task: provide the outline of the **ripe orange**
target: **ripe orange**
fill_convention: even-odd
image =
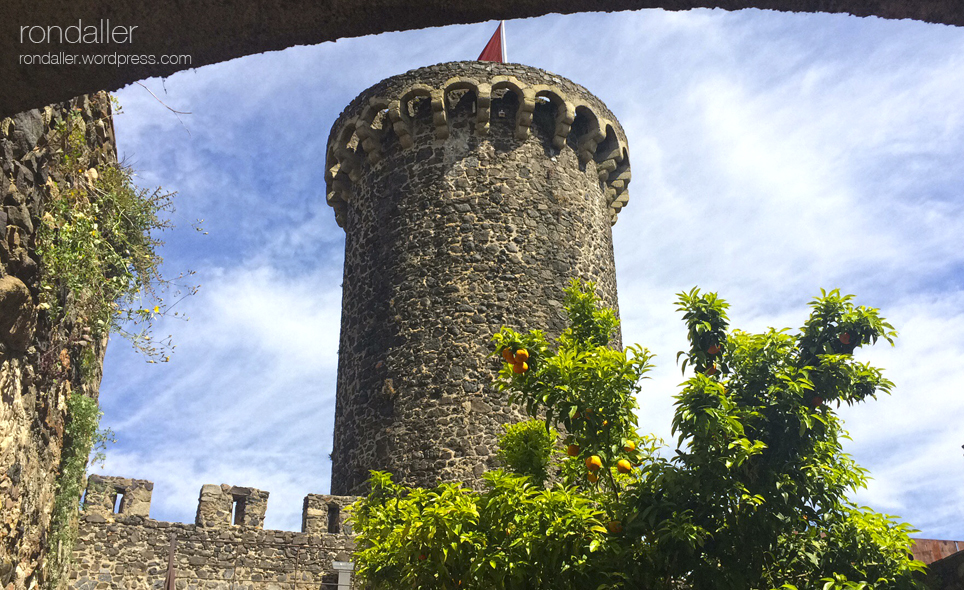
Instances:
[[[824,401],[822,397],[818,396],[815,396],[811,402],[811,405],[815,408],[823,404]]]
[[[636,449],[636,445],[634,441],[630,440],[626,440],[624,443],[624,451],[628,453],[632,452]]]
[[[613,520],[608,523],[607,527],[610,533],[614,534],[618,534],[622,532],[623,528],[620,522]]]
[[[529,368],[528,364],[524,362],[518,363],[513,364],[513,372],[517,374],[521,374],[527,371]]]
[[[718,371],[718,370],[715,364],[711,364],[706,368],[705,373],[707,376],[711,376],[715,375]]]
[[[571,444],[567,446],[567,455],[571,457],[575,457],[579,455],[580,450],[579,446],[575,444]]]
[[[596,471],[602,467],[602,462],[600,456],[592,455],[585,460],[586,467],[592,472]]]
[[[510,348],[504,348],[502,351],[502,356],[507,363],[513,364],[515,363],[515,359]]]
[[[517,363],[526,361],[529,357],[529,353],[524,349],[518,349],[515,354],[515,358]]]
[[[839,339],[841,343],[847,345],[851,343],[851,336],[849,333],[845,332],[839,336]]]
[[[719,353],[720,352],[720,348],[717,344],[713,344],[707,349],[707,353],[711,355],[715,355]]]
[[[427,555],[423,553],[421,554],[419,554],[418,559],[421,560],[425,560],[427,557]]]
[[[588,474],[588,478],[590,482],[595,483],[598,481],[598,476],[596,473],[592,472]]]
[[[624,459],[620,459],[617,463],[617,470],[621,473],[629,473],[632,469],[632,465],[628,460]]]

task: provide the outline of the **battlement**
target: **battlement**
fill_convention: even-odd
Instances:
[[[385,80],[361,93],[342,114],[332,127],[326,157],[327,202],[334,208],[337,222],[344,228],[346,207],[352,198],[351,183],[358,182],[366,167],[377,168],[388,153],[415,149],[417,145],[462,141],[452,133],[460,125],[476,137],[507,138],[523,143],[531,136],[542,138],[549,152],[547,159],[567,148],[576,151],[581,166],[593,166],[605,193],[611,224],[615,223],[620,210],[628,204],[627,187],[631,177],[627,143],[623,130],[607,107],[583,87],[549,72],[522,65],[479,62],[455,62],[414,70]]]
[[[253,529],[263,529],[269,492],[249,487],[243,487],[226,484],[206,484],[201,487],[194,526],[200,529],[223,529],[237,526]],[[93,474],[89,476],[84,502],[84,521],[96,523],[129,521],[126,517],[149,518],[154,482],[143,480]],[[358,498],[353,496],[339,496],[310,494],[304,498],[301,532],[314,535],[325,534],[351,535],[351,527],[346,521],[348,514],[346,509]]]
[[[153,485],[150,481],[92,474],[88,478],[87,488],[84,497],[84,510],[88,517],[100,517],[106,520],[112,519],[115,514],[121,514],[148,517],[149,515]]]
[[[222,484],[201,486],[196,521],[192,524],[159,521],[149,518],[153,482],[144,480],[98,475],[90,475],[84,501],[84,514],[79,524],[78,539],[73,551],[75,564],[69,587],[75,590],[148,588],[159,587],[173,561],[178,588],[246,588],[253,590],[347,589],[351,587],[351,556],[354,550],[354,537],[346,520],[346,508],[358,498],[311,494],[304,499],[301,532],[269,530],[263,528],[269,492],[254,488]]]

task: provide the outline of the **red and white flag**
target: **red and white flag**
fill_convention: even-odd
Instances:
[[[478,58],[478,61],[486,61],[504,63],[506,62],[506,47],[504,27],[504,21],[500,21],[499,26],[487,44]]]

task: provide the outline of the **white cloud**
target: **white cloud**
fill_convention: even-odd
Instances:
[[[843,413],[855,438],[849,449],[877,477],[860,499],[881,510],[900,514],[932,536],[964,538],[961,522],[961,399],[952,368],[964,354],[962,262],[964,147],[964,31],[950,27],[835,16],[698,10],[682,13],[656,11],[547,17],[509,22],[509,57],[574,79],[604,99],[627,129],[634,171],[631,201],[614,230],[624,341],[645,344],[660,356],[641,398],[641,426],[667,437],[674,393],[681,378],[674,354],[685,347],[685,335],[674,307],[674,293],[698,285],[730,299],[732,325],[746,329],[800,326],[819,287],[838,287],[879,308],[902,332],[897,348],[867,353],[897,384],[896,395]],[[297,529],[302,495],[327,492],[340,296],[342,235],[323,200],[324,144],[332,121],[357,93],[382,78],[437,61],[474,58],[492,31],[489,24],[390,34],[271,53],[177,74],[166,82],[165,103],[195,113],[184,118],[191,134],[138,86],[120,93],[127,113],[117,121],[121,150],[135,156],[145,182],[181,190],[180,226],[202,216],[210,237],[183,230],[166,235],[169,267],[201,269],[202,292],[186,305],[192,321],[171,327],[180,345],[169,366],[146,366],[113,344],[102,394],[107,419],[123,437],[108,459],[108,472],[155,480],[155,516],[191,521],[200,484],[224,482],[270,490],[268,525]]]
[[[197,296],[185,301],[191,320],[176,327],[179,345],[169,364],[138,366],[135,356],[113,349],[101,395],[106,425],[113,427],[121,442],[116,452],[110,452],[106,467],[112,472],[156,481],[158,498],[170,492],[178,495],[156,504],[166,518],[188,519],[186,509],[203,483],[226,483],[262,487],[286,499],[283,503],[272,500],[269,524],[291,529],[298,521],[290,510],[300,510],[300,499],[292,504],[288,495],[326,492],[327,454],[330,450],[341,295],[337,280],[324,266],[312,274],[288,276],[268,266],[224,268],[207,274],[208,281]],[[198,489],[184,498],[184,485]]]

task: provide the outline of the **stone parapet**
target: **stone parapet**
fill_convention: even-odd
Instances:
[[[267,530],[248,527],[206,528],[190,524],[161,522],[142,517],[117,515],[114,522],[81,522],[69,587],[76,590],[125,590],[161,587],[166,575],[173,537],[176,587],[212,590],[300,590],[313,589],[336,590],[338,577],[332,562],[348,559],[354,548],[353,537],[346,535],[310,534],[296,532]]]
[[[85,513],[89,520],[93,515],[98,515],[106,521],[113,520],[115,515],[149,517],[153,483],[146,480],[133,479],[92,474],[88,478],[86,492],[84,499]]]
[[[349,515],[346,509],[359,498],[355,496],[338,496],[310,494],[304,499],[302,532],[313,534],[324,534],[322,533],[348,535],[352,534],[351,525],[346,522]]]
[[[358,498],[311,494],[305,498],[301,532],[263,530],[269,492],[256,488],[223,485],[202,485],[195,524],[163,522],[148,518],[153,483],[149,481],[102,475],[90,475],[88,484],[69,587],[80,590],[125,589],[159,587],[166,575],[172,543],[178,587],[212,590],[272,590],[339,589],[337,563],[350,562],[355,543],[345,509]]]
[[[259,528],[263,527],[269,493],[255,488],[233,486],[226,484],[216,485],[208,484],[201,487],[195,525],[199,527],[225,527],[236,525]]]

